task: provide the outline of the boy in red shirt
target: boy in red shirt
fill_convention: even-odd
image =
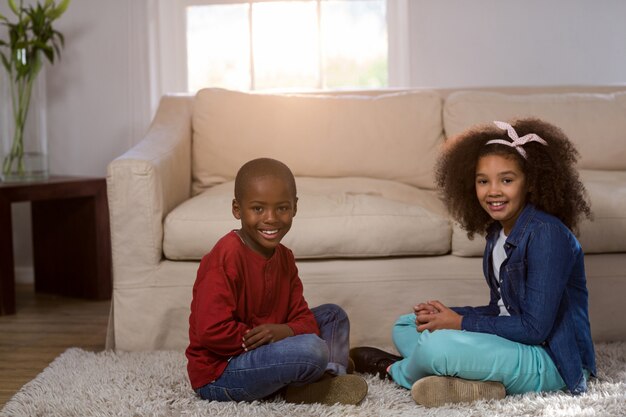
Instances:
[[[232,214],[241,221],[241,229],[226,234],[201,261],[194,286],[189,323],[190,343],[186,351],[189,378],[193,389],[204,399],[219,401],[251,401],[265,398],[283,389],[286,401],[296,403],[357,404],[366,396],[367,385],[364,379],[355,375],[347,375],[349,340],[349,322],[346,313],[337,305],[327,304],[309,310],[303,295],[303,289],[292,252],[280,243],[290,228],[297,209],[297,196],[294,176],[286,165],[273,159],[263,158],[250,161],[241,167],[235,179],[235,197],[232,203]]]

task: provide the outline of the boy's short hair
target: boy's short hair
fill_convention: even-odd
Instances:
[[[238,170],[235,180],[234,192],[236,201],[240,201],[243,197],[244,191],[251,180],[266,176],[271,176],[284,181],[287,185],[294,199],[296,199],[297,193],[296,185],[294,176],[290,169],[283,163],[277,160],[269,158],[259,158],[247,162]]]

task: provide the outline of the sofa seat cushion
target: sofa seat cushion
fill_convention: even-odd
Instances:
[[[418,255],[440,255],[450,252],[451,227],[443,206],[434,191],[424,190],[394,181],[360,178],[304,178],[296,178],[298,190],[298,210],[291,230],[282,242],[293,251],[297,258],[302,259],[353,257],[376,257]],[[180,205],[166,216],[164,228],[164,252],[167,259],[176,260],[188,260],[199,259],[211,249],[218,239],[231,230],[240,228],[240,224],[232,215],[233,181],[210,188]]]
[[[423,188],[434,188],[433,169],[439,147],[443,141],[442,116],[442,99],[438,93],[431,91],[418,91],[372,95],[300,95],[247,93],[211,88],[198,91],[194,101],[192,124],[193,128],[192,161],[193,191],[197,193],[207,188],[233,179],[239,167],[249,160],[259,157],[271,157],[286,163],[297,177],[367,177],[397,181]]]
[[[588,193],[591,204],[593,219],[581,222],[580,229],[580,241],[585,253],[603,253],[626,252],[626,212],[624,208],[626,204],[626,171],[611,171],[581,170],[580,175]]]
[[[515,95],[489,92],[471,91],[463,91],[450,94],[444,105],[444,126],[447,137],[455,136],[474,124],[490,123],[495,120],[507,121],[514,118],[535,117],[543,119],[561,128],[574,144],[580,153],[581,157],[578,164],[578,169],[606,170],[626,170],[626,142],[625,138],[626,126],[626,92],[607,94],[574,93]]]
[[[626,171],[580,170],[580,177],[586,188],[590,202],[593,216],[592,220],[585,219],[580,223],[578,239],[583,249],[586,254],[599,253],[613,253],[626,252],[626,213],[624,209],[626,205]],[[482,256],[486,240],[481,236],[476,236],[471,242],[467,237],[465,231],[460,228],[458,224],[453,223],[452,253],[459,256]]]

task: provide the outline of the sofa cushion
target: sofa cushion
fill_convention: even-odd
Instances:
[[[593,219],[581,222],[580,229],[580,241],[585,253],[599,253],[626,252],[626,210],[626,171],[607,171],[581,170],[580,175],[589,195]]]
[[[423,190],[397,182],[360,178],[321,179],[317,178],[297,178],[298,196],[298,211],[291,230],[282,242],[293,251],[297,258],[373,257],[415,255],[439,255],[450,252],[451,229],[442,204],[434,191]],[[231,203],[233,196],[233,181],[210,188],[183,203],[166,216],[164,228],[164,252],[167,259],[178,260],[199,259],[210,250],[217,241],[230,230],[240,228],[240,223],[231,215]]]
[[[580,170],[580,176],[587,190],[593,215],[593,220],[583,220],[580,224],[578,237],[585,254],[600,253],[617,253],[626,251],[626,213],[624,209],[626,205],[626,172],[618,171]],[[481,236],[475,236],[472,242],[468,239],[464,230],[455,221],[453,225],[452,244],[452,253],[459,256],[482,256],[486,240]]]
[[[286,163],[296,176],[313,177],[366,177],[393,180],[424,188],[434,188],[433,169],[439,145],[444,141],[441,116],[442,100],[436,92],[428,91],[393,93],[370,96],[366,95],[278,95],[236,92],[222,89],[202,89],[195,97],[192,122],[193,128],[192,158],[193,193],[233,179],[240,166],[249,160],[260,157],[271,157]]]
[[[471,240],[467,238],[467,232],[461,228],[457,222],[452,222],[452,235],[451,248],[452,254],[459,256],[466,257],[482,256],[485,248],[485,237],[480,235],[474,235],[474,238]]]
[[[456,135],[471,126],[480,123],[490,123],[495,120],[506,120],[531,116],[541,118],[561,128],[575,145],[581,156],[577,167],[584,169],[593,169],[626,170],[626,92],[607,94],[585,94],[579,93],[512,95],[490,92],[464,91],[451,94],[444,104],[444,125],[447,138]]]

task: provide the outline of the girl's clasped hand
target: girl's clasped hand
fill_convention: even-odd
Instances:
[[[413,307],[416,318],[417,331],[421,332],[427,330],[432,332],[436,330],[447,329],[461,330],[461,326],[462,316],[452,310],[439,301],[435,300],[417,304],[414,308]]]

